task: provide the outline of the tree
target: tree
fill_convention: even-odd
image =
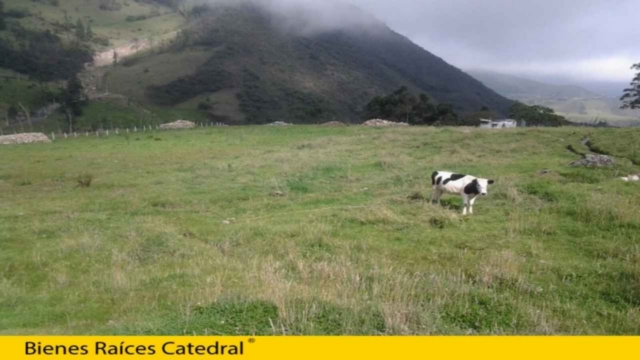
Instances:
[[[413,124],[420,125],[428,125],[432,124],[435,120],[434,116],[435,112],[435,106],[430,103],[429,97],[425,94],[419,94],[418,101],[414,108],[414,119]]]
[[[500,114],[496,112],[491,110],[486,106],[482,106],[479,111],[465,114],[460,120],[461,124],[465,126],[479,126],[481,123],[480,119],[488,119],[493,120],[502,118]]]
[[[94,32],[93,32],[91,24],[91,20],[89,20],[87,24],[85,35],[86,40],[92,40],[94,36]]]
[[[407,88],[403,86],[388,96],[382,97],[378,96],[373,98],[365,107],[364,113],[368,119],[379,118],[395,121],[403,121],[408,122],[414,112],[413,108],[417,102],[416,98],[408,92]]]
[[[2,0],[0,0],[0,31],[5,30],[6,28],[6,26],[4,18],[4,5]]]
[[[640,109],[640,63],[636,63],[631,68],[639,71],[638,72],[632,81],[629,88],[624,90],[625,94],[623,95],[621,99],[623,102],[622,109]]]
[[[375,97],[365,106],[364,113],[366,119],[380,118],[392,121],[398,121],[405,122],[416,125],[432,125],[438,121],[447,121],[449,122],[457,120],[457,116],[453,110],[453,106],[446,104],[442,104],[435,106],[431,103],[429,97],[425,94],[421,94],[417,97],[411,94],[407,88],[403,86],[388,96],[379,96]]]
[[[534,106],[529,106],[520,102],[515,102],[508,111],[511,118],[518,120],[525,120],[528,126],[546,126],[555,127],[569,125],[570,123],[567,119],[562,116],[555,114],[554,110],[546,107],[536,105]]]
[[[83,23],[81,19],[79,18],[76,23],[76,38],[81,41],[85,41],[87,37],[86,35],[86,31]]]
[[[70,18],[67,11],[65,10],[60,10],[63,12],[64,18],[64,27],[68,38],[70,42],[71,40],[71,29],[72,27]]]
[[[437,122],[442,125],[461,125],[457,123],[458,117],[453,108],[453,104],[444,103],[440,103],[436,108],[436,114]]]
[[[85,64],[93,59],[92,51],[86,46],[68,46],[72,41],[66,42],[48,30],[43,31],[31,30],[19,27],[20,32],[17,40],[10,40],[0,36],[0,67],[7,68],[26,75],[38,81],[64,80],[83,69]]]
[[[13,104],[8,108],[7,113],[7,115],[9,120],[15,120],[18,116],[19,112],[17,106],[16,108],[15,104]]]
[[[21,103],[19,101],[18,104],[22,110],[24,115],[31,130],[33,130],[33,125],[31,121],[30,114],[30,112],[28,108]]]
[[[138,52],[141,45],[139,38],[137,38],[137,37],[133,39],[133,48],[135,49],[136,53]]]
[[[62,104],[61,108],[67,117],[69,128],[69,133],[73,132],[73,121],[74,117],[81,116],[83,112],[83,106],[86,106],[87,100],[84,94],[84,89],[82,83],[76,74],[68,80],[67,85],[62,96]]]
[[[407,87],[403,86],[391,95],[391,101],[396,105],[394,113],[396,113],[392,115],[392,118],[399,121],[403,121],[409,123],[413,119],[414,109],[418,101],[415,96],[409,93]]]

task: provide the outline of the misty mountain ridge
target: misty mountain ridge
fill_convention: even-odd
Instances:
[[[480,70],[468,70],[467,73],[502,95],[515,100],[528,100],[536,98],[541,99],[563,100],[574,99],[596,99],[606,97],[579,86],[573,85],[555,85],[500,73]]]
[[[486,107],[504,116],[513,102],[389,28],[386,24],[354,6],[337,1],[303,3],[292,0],[221,0],[211,1],[141,0],[132,2],[93,0],[71,0],[57,3],[40,1],[24,3],[17,0],[5,0],[6,9],[24,8],[25,17],[11,19],[8,28],[0,33],[10,46],[14,38],[25,32],[47,33],[60,39],[59,48],[76,46],[97,51],[100,61],[84,70],[80,76],[91,99],[84,112],[74,123],[79,127],[126,126],[133,123],[157,122],[178,118],[234,124],[259,124],[281,120],[300,123],[316,123],[334,120],[349,122],[361,122],[365,105],[374,97],[387,95],[404,86],[415,95],[425,93],[433,104],[449,103],[461,116]],[[18,61],[3,69],[13,79],[10,86],[30,89],[30,93],[10,91],[0,93],[0,110],[9,111],[20,101],[35,110],[49,106],[30,79],[18,77],[32,74],[23,72]],[[67,121],[62,114],[52,114],[50,128],[56,129]],[[43,78],[50,83],[41,83],[55,92],[59,85]],[[81,36],[90,23],[92,38]]]
[[[555,85],[514,76],[490,71],[468,70],[467,72],[490,88],[502,95],[511,99],[517,100],[529,105],[542,105],[550,108],[574,122],[583,122],[604,121],[619,125],[636,125],[640,120],[640,110],[624,110],[620,109],[622,102],[617,98],[605,96],[575,85]]]
[[[108,88],[140,101],[166,107],[199,105],[217,119],[225,119],[231,122],[262,123],[284,119],[302,123],[338,120],[353,122],[361,120],[362,108],[373,97],[387,94],[404,85],[415,93],[426,93],[433,101],[451,103],[457,111],[462,113],[476,111],[485,106],[504,114],[512,102],[496,93],[468,75],[418,46],[405,37],[391,30],[381,22],[352,6],[332,5],[340,16],[347,14],[352,21],[339,24],[328,20],[329,12],[317,18],[303,6],[274,7],[274,2],[259,4],[252,0],[230,5],[226,2],[197,9],[168,52],[143,55],[128,61],[110,71]],[[173,70],[158,60],[176,53],[183,54],[182,64],[187,65],[197,53],[198,62],[189,66],[194,72],[170,79],[165,75]],[[165,81],[148,80],[161,70]],[[145,87],[142,93],[136,86]]]

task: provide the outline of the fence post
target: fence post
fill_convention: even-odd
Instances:
[[[77,132],[74,132],[74,138],[77,138]]]
[[[107,138],[109,135],[109,131],[107,128],[106,133]]]
[[[119,130],[117,127],[115,130],[115,134],[118,135],[119,135]]]
[[[134,126],[134,132],[137,132],[137,128],[138,127]]]
[[[52,137],[52,139],[54,142],[56,138],[55,137],[55,133],[53,132],[51,133]]]
[[[89,136],[89,132],[87,130],[85,136],[88,137]]]

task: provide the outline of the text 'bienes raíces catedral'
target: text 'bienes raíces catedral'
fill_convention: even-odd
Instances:
[[[233,344],[222,344],[217,341],[207,345],[171,341],[167,341],[160,345],[153,344],[149,345],[128,343],[126,342],[112,343],[100,341],[96,341],[93,345],[81,344],[83,345],[65,345],[47,344],[40,342],[25,342],[25,355],[75,355],[79,356],[86,355],[103,355],[107,356],[112,355],[154,355],[158,354],[173,355],[200,355],[204,356],[211,355],[244,355],[244,347],[245,345],[243,341]]]

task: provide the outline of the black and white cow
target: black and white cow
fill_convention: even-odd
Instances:
[[[452,194],[457,194],[462,196],[464,204],[463,215],[473,214],[473,206],[475,201],[479,195],[486,196],[488,193],[488,186],[494,184],[495,180],[483,179],[468,175],[456,174],[450,172],[439,171],[432,173],[432,182],[433,188],[431,201],[440,204],[440,200],[443,194],[447,193]]]

